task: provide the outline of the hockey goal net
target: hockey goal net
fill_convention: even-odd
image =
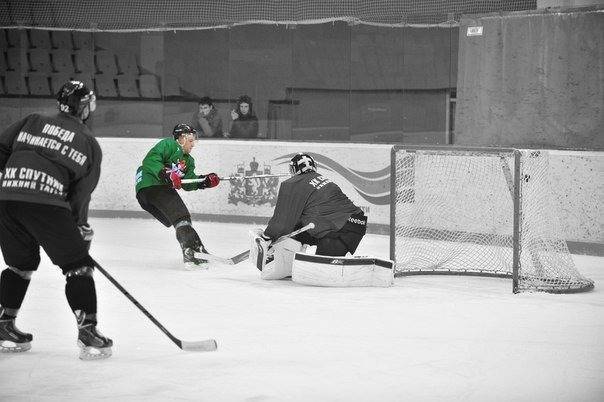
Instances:
[[[395,275],[430,274],[443,274],[508,277],[513,279],[513,292],[538,291],[565,293],[584,291],[594,288],[593,281],[582,276],[576,268],[566,242],[561,235],[549,175],[549,156],[547,151],[533,151],[529,150],[437,147],[429,148],[393,147],[392,156],[391,239],[391,257],[395,262]]]

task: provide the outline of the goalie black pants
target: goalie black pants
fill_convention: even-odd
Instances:
[[[69,209],[52,205],[31,203],[19,201],[0,201],[0,245],[5,263],[21,271],[35,271],[40,263],[40,247],[42,247],[53,263],[62,269],[63,273],[82,266],[93,266],[94,262],[89,256],[87,246]]]
[[[323,238],[314,238],[306,232],[304,232],[294,238],[304,244],[317,245],[316,255],[337,256],[344,256],[349,252],[353,255],[366,232],[367,218],[362,212],[351,216],[345,224],[340,230],[327,233]]]
[[[137,192],[136,197],[141,207],[153,216],[165,226],[169,227],[182,220],[191,220],[190,214],[186,206],[176,190],[168,186],[160,185],[142,188]]]

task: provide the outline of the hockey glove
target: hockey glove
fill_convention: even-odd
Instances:
[[[84,225],[79,225],[78,228],[83,239],[86,244],[86,247],[88,251],[90,248],[91,242],[94,236],[94,232],[90,226],[89,224],[82,224]]]
[[[172,168],[165,168],[165,177],[167,177],[173,188],[178,189],[182,188],[181,178],[185,175],[184,171],[186,168],[185,161],[180,161],[177,163],[172,163]]]
[[[210,173],[204,176],[200,176],[199,179],[204,178],[204,181],[199,183],[199,189],[210,188],[215,187],[220,183],[220,179],[216,173]]]

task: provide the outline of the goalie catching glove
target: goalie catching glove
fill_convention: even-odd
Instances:
[[[220,179],[218,175],[215,173],[210,173],[208,174],[199,176],[199,179],[203,179],[205,181],[200,182],[198,188],[201,189],[216,187],[220,183]]]

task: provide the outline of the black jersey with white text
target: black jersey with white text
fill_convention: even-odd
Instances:
[[[101,148],[86,125],[73,116],[63,113],[52,116],[45,116],[38,114],[32,114],[8,127],[0,136],[0,199],[54,205],[70,209],[78,224],[86,223],[90,197],[99,180],[102,155]]]
[[[316,172],[312,171],[294,176],[283,182],[280,187],[274,213],[264,233],[274,240],[312,222],[316,225],[313,229],[309,230],[309,234],[317,238],[322,238],[328,233],[340,230],[351,216],[362,212],[341,190],[339,186]]]

